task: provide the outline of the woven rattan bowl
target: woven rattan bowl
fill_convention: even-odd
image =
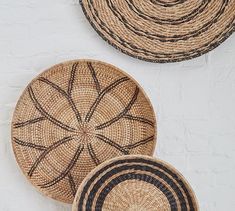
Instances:
[[[84,13],[93,27],[99,34],[104,39],[112,45],[123,52],[139,59],[154,62],[175,62],[193,58],[201,55],[215,48],[229,36],[235,30],[235,0],[104,0],[100,1],[86,0],[80,0]]]
[[[152,155],[155,144],[155,118],[153,109],[147,97],[137,83],[126,74],[114,66],[102,62],[87,60],[78,60],[59,64],[49,69],[41,74],[31,82],[23,93],[18,102],[15,111],[12,124],[12,142],[15,155],[18,163],[23,172],[31,182],[35,186],[42,192],[50,197],[63,202],[72,203],[77,189],[85,176],[94,168],[101,163],[116,156],[131,154],[137,154]]]
[[[129,155],[113,159],[105,162],[93,170],[84,180],[79,188],[73,204],[73,211],[153,211],[197,211],[198,207],[196,198],[190,186],[181,174],[174,168],[165,162],[146,156]]]

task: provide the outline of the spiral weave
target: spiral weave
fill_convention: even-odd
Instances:
[[[152,155],[155,144],[155,127],[156,123],[153,109],[146,95],[136,82],[120,70],[115,67],[108,64],[96,61],[86,60],[77,60],[57,65],[42,73],[30,83],[20,98],[16,107],[12,124],[12,142],[15,155],[18,163],[23,172],[31,182],[35,186],[46,195],[60,201],[72,203],[78,187],[86,175],[94,168],[101,163],[116,156],[131,154],[137,154]]]
[[[147,61],[164,63],[165,62],[175,62],[190,59],[201,55],[215,48],[229,36],[235,30],[235,0],[104,0],[100,1],[86,0],[80,0],[84,12],[89,21],[102,38],[121,51],[131,56]]]

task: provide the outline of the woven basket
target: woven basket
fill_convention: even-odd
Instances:
[[[229,36],[235,30],[235,0],[143,0],[105,0],[101,1],[85,0],[80,0],[84,13],[93,27],[99,34],[102,38],[121,51],[131,56],[144,60],[154,62],[175,62],[193,58],[201,55],[215,48]]]
[[[73,204],[73,211],[143,211],[197,211],[198,207],[196,198],[190,186],[184,178],[178,171],[168,164],[162,161],[146,156],[127,155],[107,161],[96,168],[86,177],[79,188]]]
[[[149,100],[137,83],[123,72],[115,67],[108,64],[96,61],[86,60],[78,60],[60,64],[53,67],[41,74],[30,83],[20,98],[16,107],[12,124],[12,142],[15,155],[18,163],[23,172],[31,182],[35,186],[42,192],[50,197],[63,202],[72,203],[77,189],[85,176],[94,168],[101,163],[113,157],[129,154],[137,154],[152,155],[155,144],[155,119],[154,112]]]

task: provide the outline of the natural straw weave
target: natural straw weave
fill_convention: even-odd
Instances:
[[[215,48],[229,36],[235,30],[235,0],[104,0],[100,1],[88,0],[80,0],[84,12],[89,21],[102,38],[121,51],[131,56],[144,60],[154,62],[175,62],[193,58],[201,55]]]
[[[174,168],[165,162],[146,156],[128,155],[130,156],[124,156],[107,161],[96,168],[86,177],[79,188],[73,204],[73,211],[153,211],[197,211],[198,207],[196,198],[190,186],[181,174]]]
[[[63,202],[72,203],[77,189],[82,180],[91,170],[104,161],[114,157],[129,154],[137,154],[152,155],[155,144],[155,118],[153,109],[148,98],[138,84],[126,74],[117,68],[108,64],[96,61],[86,60],[78,60],[60,64],[53,67],[41,74],[30,83],[19,100],[14,115],[12,125],[12,140],[14,152],[18,163],[23,172],[35,187],[48,196]]]

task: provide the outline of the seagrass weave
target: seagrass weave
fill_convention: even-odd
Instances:
[[[229,36],[235,30],[235,0],[101,0],[80,0],[84,13],[93,27],[101,37],[116,48],[129,55],[144,60],[154,62],[175,62],[190,59],[201,55],[215,48]]]
[[[196,198],[190,186],[184,178],[175,168],[164,162],[148,156],[133,155],[129,155],[112,159],[103,163],[92,171],[83,181],[78,190],[73,205],[73,211],[154,211],[199,211]]]
[[[18,102],[15,111],[12,124],[12,142],[15,155],[18,163],[23,172],[31,182],[35,186],[46,195],[60,201],[72,203],[77,189],[82,180],[91,170],[104,161],[117,156],[132,154],[139,154],[152,155],[155,144],[155,118],[153,109],[147,97],[137,83],[122,71],[111,65],[97,61],[87,60],[77,60],[59,64],[47,70],[41,74],[31,82],[23,93]]]

